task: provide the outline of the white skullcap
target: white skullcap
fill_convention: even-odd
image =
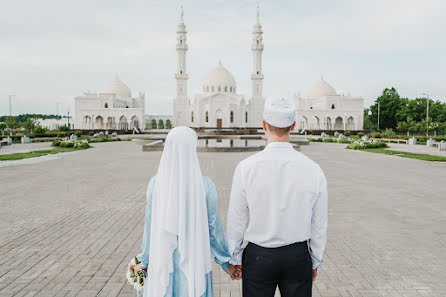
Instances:
[[[296,109],[294,103],[284,98],[274,98],[272,99],[268,98],[265,103],[263,115],[263,119],[269,124],[275,127],[281,128],[290,127],[294,123],[295,119]]]

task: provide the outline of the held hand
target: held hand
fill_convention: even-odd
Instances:
[[[313,283],[316,279],[317,275],[317,269],[313,269],[312,278]]]
[[[230,265],[225,271],[231,278],[232,280],[236,279],[240,279],[241,275],[241,269],[240,271],[237,267],[231,264]]]

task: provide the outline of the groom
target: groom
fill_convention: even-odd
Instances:
[[[289,142],[290,132],[295,126],[295,108],[293,102],[280,98],[266,100],[263,117],[263,125],[268,143],[264,150],[240,162],[237,167],[234,174],[227,219],[227,233],[229,248],[232,255],[231,264],[240,265],[243,279],[243,297],[273,297],[278,285],[282,297],[312,296],[312,282],[316,279],[318,267],[321,265],[326,243],[327,219],[327,183],[323,172],[317,164],[301,153],[296,151]],[[244,239],[249,243],[245,248],[241,247]]]

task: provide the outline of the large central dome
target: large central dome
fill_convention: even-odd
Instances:
[[[313,86],[307,93],[307,97],[312,99],[316,99],[327,96],[335,96],[337,95],[335,89],[322,78],[317,82],[313,85]]]
[[[109,83],[105,88],[103,93],[110,94],[116,94],[117,97],[122,98],[131,98],[131,91],[129,87],[116,76],[114,80]]]
[[[204,92],[226,92],[235,93],[236,89],[236,83],[234,78],[230,72],[226,68],[222,66],[220,61],[218,66],[208,73],[204,80],[203,87]]]

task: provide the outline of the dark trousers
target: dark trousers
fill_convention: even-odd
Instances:
[[[312,263],[308,248],[307,242],[300,242],[291,245],[275,248],[264,248],[252,243],[248,244],[243,253],[242,264],[242,274],[243,280],[242,284],[243,290],[243,297],[273,297],[277,286],[278,286],[282,297],[312,297]]]

